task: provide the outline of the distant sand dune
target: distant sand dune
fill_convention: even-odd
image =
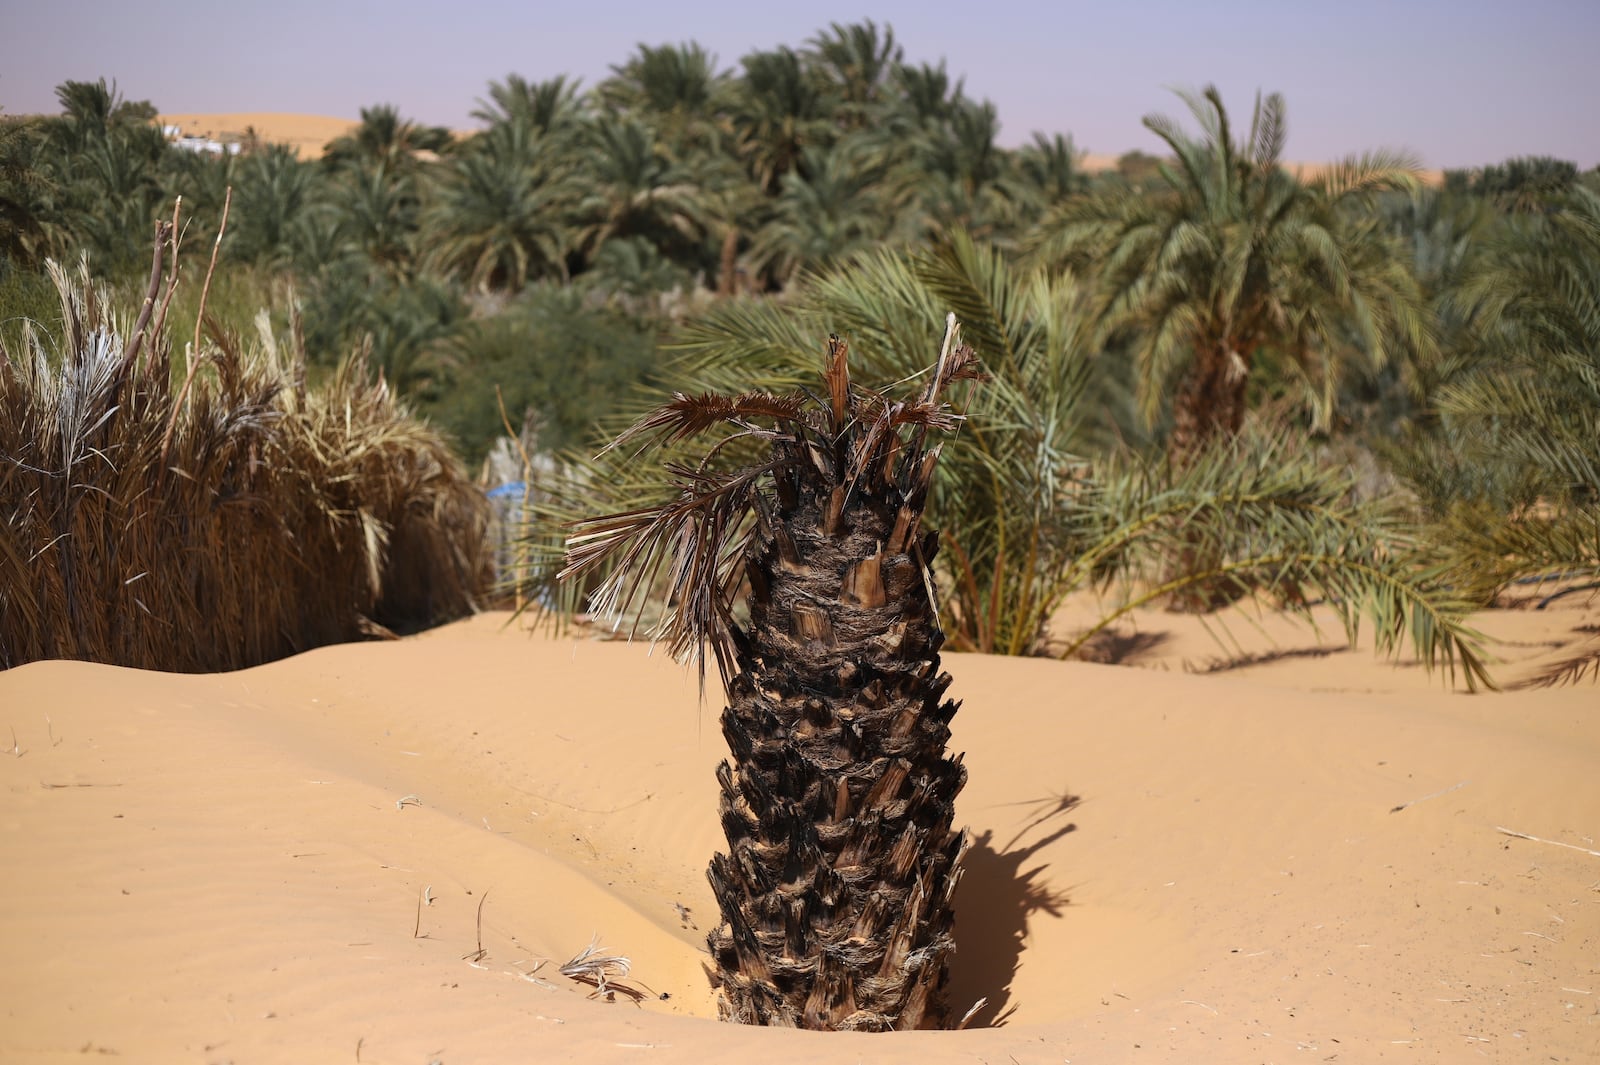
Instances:
[[[247,112],[243,113],[176,113],[159,115],[160,124],[180,126],[184,134],[227,142],[244,140],[252,128],[262,142],[286,144],[294,148],[302,159],[320,158],[327,143],[347,133],[360,124],[356,121],[325,116],[270,112]]]

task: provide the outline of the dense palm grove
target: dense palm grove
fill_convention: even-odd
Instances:
[[[500,407],[535,426],[539,450],[590,452],[598,419],[637,412],[649,388],[789,388],[814,361],[818,336],[844,333],[878,382],[926,363],[926,337],[952,309],[998,381],[976,403],[965,439],[972,461],[948,460],[929,509],[956,534],[948,558],[955,646],[1036,652],[1062,593],[1138,566],[1163,594],[1204,606],[1262,588],[1295,607],[1310,589],[1345,602],[1328,571],[1350,552],[1315,537],[1374,537],[1371,558],[1392,564],[1403,541],[1436,604],[1465,609],[1529,574],[1594,574],[1600,550],[1600,175],[1554,159],[1518,159],[1420,184],[1406,157],[1374,152],[1303,178],[1285,166],[1286,105],[1273,95],[1231,113],[1213,90],[1185,97],[1187,119],[1148,118],[1159,154],[1130,153],[1111,172],[1085,173],[1070,138],[1038,136],[1019,150],[999,147],[1000,117],[942,64],[908,63],[890,28],[835,24],[798,47],[751,53],[728,69],[696,44],[641,46],[597,86],[510,76],[489,85],[466,137],[406,120],[393,106],[375,106],[318,160],[250,140],[236,157],[182,152],[163,141],[151,104],[127,101],[103,81],[62,84],[60,116],[0,119],[0,331],[55,313],[42,264],[85,256],[95,274],[138,289],[152,226],[181,194],[184,255],[209,249],[232,188],[223,262],[208,313],[240,330],[265,306],[268,329],[294,329],[316,375],[356,348],[476,461],[503,431]],[[579,466],[577,484],[623,484],[625,470]],[[1421,623],[1378,611],[1380,633]],[[195,315],[191,285],[173,311]]]
[[[707,939],[727,1018],[754,1023],[873,1030],[960,1025],[983,1005],[946,1001],[953,904],[966,842],[953,817],[966,770],[944,751],[952,714],[940,649],[1074,655],[1142,604],[1203,611],[1242,602],[1309,615],[1316,606],[1472,689],[1493,682],[1469,615],[1519,580],[1592,591],[1600,574],[1600,173],[1551,159],[1512,160],[1425,184],[1406,156],[1378,151],[1301,174],[1286,165],[1287,106],[1274,94],[1232,114],[1214,88],[1181,95],[1187,118],[1147,117],[1162,150],[1090,175],[1063,136],[1000,148],[998,114],[940,66],[907,63],[890,30],[862,22],[722,67],[698,45],[643,46],[589,92],[563,78],[492,82],[467,137],[414,123],[379,105],[314,161],[249,137],[237,155],[190,154],[165,142],[150,104],[127,102],[101,80],[60,86],[61,115],[0,121],[0,412],[15,430],[1,448],[0,637],[22,633],[14,660],[92,654],[85,618],[101,618],[113,645],[155,630],[192,633],[215,614],[280,637],[311,594],[277,577],[290,571],[338,599],[345,628],[194,668],[233,665],[374,629],[393,611],[430,620],[468,608],[480,586],[485,501],[437,439],[392,408],[391,387],[431,417],[473,461],[515,432],[532,519],[506,573],[567,610],[639,616],[678,653],[715,657],[727,696],[720,814],[729,847],[709,868],[722,919]],[[1116,585],[1096,626],[1055,632],[1050,621],[1070,593]],[[1600,674],[1600,640],[1581,652],[1531,683]],[[184,556],[196,528],[220,561],[214,581]],[[284,529],[283,566],[262,568],[260,527]],[[93,272],[142,318],[86,330],[114,302]],[[175,668],[160,645],[112,660]],[[195,265],[215,245],[227,264],[212,283]]]

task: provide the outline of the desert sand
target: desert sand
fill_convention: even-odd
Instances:
[[[702,870],[720,841],[712,770],[723,754],[714,695],[701,704],[692,674],[643,644],[531,633],[495,612],[401,641],[329,647],[237,674],[187,676],[45,661],[0,674],[0,993],[0,1060],[7,1062],[604,1062],[684,1065],[705,1061],[922,1063],[1600,1061],[1600,690],[1592,683],[1471,696],[1453,693],[1415,664],[1379,662],[1327,625],[1320,636],[1274,617],[1229,623],[1237,644],[1222,648],[1191,619],[1149,612],[1100,649],[1123,665],[946,655],[961,708],[952,744],[971,770],[957,813],[976,839],[958,897],[954,1001],[989,1000],[966,1032],[846,1036],[721,1025],[702,967],[704,933],[717,917]],[[1483,614],[1506,684],[1539,674],[1595,637],[1600,598]],[[556,970],[594,941],[631,959],[630,996],[606,1000]]]
[[[327,116],[272,112],[249,112],[245,113],[181,113],[163,114],[158,117],[159,124],[180,127],[184,135],[227,142],[243,141],[252,129],[261,142],[289,145],[303,159],[316,159],[321,157],[327,144],[357,127],[358,121]]]

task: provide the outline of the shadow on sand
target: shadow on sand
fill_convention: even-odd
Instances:
[[[1057,917],[1070,902],[1067,894],[1052,887],[1046,874],[1048,862],[1023,868],[1039,851],[1077,829],[1076,823],[1064,819],[1081,802],[1078,796],[1065,794],[1025,803],[1036,810],[1016,836],[997,849],[992,829],[976,835],[963,863],[963,878],[957,895],[955,933],[957,948],[947,995],[957,1017],[979,999],[988,999],[967,1024],[967,1028],[1003,1026],[1018,1007],[1011,1001],[1010,985],[1020,965],[1031,916],[1040,910]],[[1038,832],[1045,833],[1030,844],[1020,845],[1023,839]]]

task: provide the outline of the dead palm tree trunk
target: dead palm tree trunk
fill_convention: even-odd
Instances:
[[[796,462],[749,564],[751,624],[721,721],[734,760],[720,766],[721,816],[730,851],[713,859],[709,873],[724,921],[709,939],[729,1018],[742,1022],[811,1028],[912,1028],[941,1025],[952,919],[951,898],[965,840],[951,829],[954,797],[965,779],[960,762],[943,756],[956,703],[940,701],[951,677],[939,671],[940,628],[924,579],[937,536],[915,530],[932,462],[916,472],[908,494],[892,482],[865,487],[841,510],[837,502],[847,489],[809,461]]]
[[[944,753],[957,703],[943,699],[951,678],[940,670],[941,632],[930,567],[938,537],[920,524],[939,449],[926,446],[930,432],[953,430],[960,420],[939,398],[949,381],[978,376],[975,357],[949,335],[924,394],[901,402],[850,387],[843,341],[830,342],[825,411],[797,396],[679,397],[619,439],[647,431],[678,438],[720,421],[771,441],[769,460],[721,475],[679,466],[681,494],[665,506],[581,523],[569,554],[568,576],[620,551],[624,568],[602,587],[601,601],[613,603],[670,550],[674,612],[668,628],[678,650],[712,644],[729,694],[721,724],[732,755],[718,769],[727,852],[714,856],[708,872],[722,915],[709,943],[725,1019],[748,1023],[821,1029],[890,1030],[949,1026],[945,991],[952,946],[953,900],[967,837],[952,827],[954,800],[966,777],[961,761]],[[748,582],[749,622],[736,625],[727,599]],[[723,553],[741,526],[751,529],[742,547]],[[757,428],[758,415],[771,418],[774,429]]]

